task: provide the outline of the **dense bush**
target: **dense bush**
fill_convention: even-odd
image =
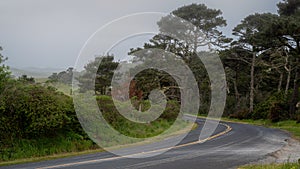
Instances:
[[[283,93],[275,93],[273,94],[263,102],[260,103],[255,106],[253,114],[251,116],[252,119],[269,119],[273,121],[282,120],[289,118],[288,111],[288,101],[289,103],[288,98],[290,98]]]
[[[297,122],[297,123],[300,123],[300,108],[298,104],[298,107],[297,107],[296,118],[295,118]],[[298,103],[299,104],[299,103]]]
[[[251,116],[250,111],[249,113],[249,109],[248,100],[249,98],[243,96],[238,99],[240,100],[237,100],[236,96],[228,95],[226,99],[226,103],[224,112],[223,116],[226,117],[236,118],[243,119],[250,118]]]
[[[79,131],[80,127],[76,117],[71,98],[58,92],[53,88],[49,87],[49,88],[35,84],[27,83],[23,83],[19,81],[11,81],[5,85],[5,90],[1,93],[0,104],[0,124],[6,124],[0,126],[0,140],[9,140],[21,138],[27,138],[27,139],[46,136],[49,137],[53,137],[59,133],[69,130],[75,130]]]
[[[244,119],[248,119],[250,117],[250,113],[248,109],[242,109],[238,110],[234,113],[229,115],[231,116],[228,117],[232,118],[236,118],[241,120]]]
[[[167,103],[166,108],[164,112],[161,116],[161,118],[165,119],[169,121],[173,121],[177,118],[178,114],[180,111],[180,107],[177,101],[169,100]]]
[[[72,98],[56,91],[55,87],[47,87],[36,84],[33,82],[24,81],[19,79],[20,80],[10,80],[6,82],[4,90],[1,92],[0,103],[0,130],[0,151],[1,149],[0,161],[4,161],[32,157],[37,157],[62,153],[79,151],[98,148],[88,137],[83,130],[76,116],[72,101]]]
[[[268,115],[268,119],[269,119],[273,122],[279,122],[281,120],[286,120],[288,118],[288,114],[286,109],[286,105],[285,105],[281,102],[275,102],[271,105]]]
[[[300,123],[300,115],[297,115],[296,119],[297,123]]]

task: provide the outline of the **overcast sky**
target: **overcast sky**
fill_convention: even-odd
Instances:
[[[276,13],[277,9],[276,5],[280,0],[122,0],[80,0],[76,1],[72,0],[0,0],[0,45],[5,50],[1,53],[8,58],[7,65],[18,68],[32,67],[47,68],[62,68],[73,67],[80,50],[88,39],[94,32],[107,23],[120,17],[134,13],[141,12],[160,12],[169,13],[179,7],[193,3],[204,3],[210,8],[221,9],[224,17],[227,21],[228,26],[223,30],[226,35],[230,35],[233,28],[244,18],[250,14],[257,12],[259,13],[268,12]],[[133,47],[138,44],[132,43]]]

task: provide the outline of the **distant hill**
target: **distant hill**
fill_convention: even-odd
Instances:
[[[52,73],[56,73],[64,70],[65,69],[49,68],[36,68],[32,67],[28,68],[18,68],[10,67],[10,69],[12,73],[13,76],[18,77],[23,76],[21,75],[26,75],[30,77],[39,78],[45,78],[49,77]]]

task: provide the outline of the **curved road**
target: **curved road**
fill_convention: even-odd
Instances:
[[[262,127],[243,124],[224,122],[220,123],[213,136],[208,140],[204,142],[197,142],[204,120],[196,119],[199,124],[198,128],[190,132],[179,145],[160,155],[152,157],[139,159],[131,158],[119,157],[107,152],[60,159],[41,162],[2,167],[0,167],[2,169],[10,169],[14,168],[19,169],[30,169],[34,168],[45,169],[55,168],[78,169],[155,169],[164,169],[168,168],[177,169],[220,169],[235,168],[241,165],[264,158],[267,155],[278,150],[283,146],[287,144],[286,140],[290,137],[287,133],[279,130]],[[156,143],[160,145],[164,143]]]

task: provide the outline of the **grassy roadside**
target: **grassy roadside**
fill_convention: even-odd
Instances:
[[[21,141],[17,147],[19,147],[18,151],[14,152],[17,159],[13,160],[5,161],[0,161],[0,166],[3,166],[19,164],[32,162],[36,162],[56,159],[76,156],[80,155],[84,155],[102,152],[105,151],[94,144],[90,141],[86,140],[82,141],[76,140],[71,140],[61,138],[57,140],[40,140],[41,142],[33,144],[32,142],[28,141]],[[146,141],[135,144],[131,144],[118,146],[111,148],[116,149],[124,148],[136,145],[141,145],[159,141],[167,137],[171,137],[179,135],[188,132],[192,124],[192,129],[196,129],[197,125],[191,123],[185,122],[177,128],[161,137],[150,139]],[[52,147],[47,144],[53,144]],[[25,158],[31,155],[33,157]],[[47,155],[50,151],[51,155]],[[57,144],[53,143],[57,141]],[[33,154],[27,154],[31,152]],[[54,151],[51,153],[52,149]]]
[[[14,135],[0,140],[0,165],[7,165],[47,160],[93,153],[104,151],[90,140],[82,130],[76,118],[75,113],[72,108],[71,102],[67,102],[69,104],[61,104],[61,102],[66,103],[63,99],[57,98],[51,100],[55,103],[56,100],[61,101],[56,105],[63,105],[67,108],[61,110],[56,114],[60,114],[60,112],[67,111],[65,118],[70,120],[66,122],[68,127],[60,129],[59,128],[52,133],[47,132],[43,135],[37,135],[40,133],[29,134],[22,131],[27,131],[26,127],[17,128],[20,133],[18,136]],[[157,141],[166,137],[170,137],[188,132],[193,123],[183,121],[182,119],[176,126],[176,128],[162,137],[155,138],[153,137],[159,135],[172,125],[173,125],[172,116],[170,118],[166,115],[175,115],[179,106],[176,103],[169,103],[166,108],[166,113],[164,117],[152,123],[146,124],[142,127],[138,127],[124,120],[121,122],[119,116],[113,116],[118,112],[114,108],[113,104],[100,104],[102,109],[105,110],[111,125],[115,125],[120,132],[124,132],[125,135],[143,139],[144,138],[150,138],[145,142],[141,142],[138,144],[145,144]],[[42,85],[37,89],[43,89],[45,97],[38,98],[38,101],[43,100],[50,105],[52,105],[47,94],[52,94],[56,96],[55,89],[66,94],[70,93],[70,86],[59,83],[45,83],[46,79],[39,79],[36,81]],[[106,136],[101,138],[102,143],[107,147],[116,145],[115,149],[136,145],[131,141],[117,139],[111,136],[105,127],[100,126],[100,128],[96,128],[98,133],[105,133]],[[36,89],[29,85],[20,84],[16,90],[22,94],[19,94],[20,98],[26,98],[24,104],[28,105],[27,97],[22,95],[27,94],[29,99],[34,96],[26,93],[30,89],[36,92]],[[35,111],[33,114],[38,115],[49,109],[46,106],[44,109]],[[29,121],[29,116],[22,116],[19,121],[22,122]],[[6,95],[14,97],[15,99],[15,90],[13,90]],[[34,105],[24,110],[25,111],[30,112],[34,109],[28,109],[32,107],[39,107],[39,105]],[[112,99],[104,96],[99,98],[103,101],[111,100]],[[85,105],[89,110],[91,102],[85,102]],[[46,124],[48,124],[48,119],[54,116],[49,116],[49,118],[43,118]],[[128,103],[120,102],[119,105],[125,107]],[[40,128],[45,127],[44,123],[39,122]],[[56,122],[60,124],[65,124],[63,120]],[[87,110],[85,118],[90,118]],[[12,120],[11,124],[15,125],[14,121]],[[22,89],[23,86],[30,88]],[[20,111],[13,111],[14,113]],[[47,117],[48,113],[44,116]],[[52,106],[56,108],[58,106]]]
[[[62,153],[45,156],[38,157],[34,157],[18,159],[10,161],[6,161],[0,162],[0,166],[14,165],[19,164],[34,162],[44,161],[57,159],[71,157],[75,156],[91,154],[96,153],[103,152],[104,150],[100,148],[92,150],[86,150],[78,152],[74,152]]]
[[[252,165],[244,166],[237,169],[298,169],[300,168],[300,164],[294,163],[287,163],[285,164],[278,164],[262,165]]]
[[[222,118],[223,121],[239,123],[251,124],[253,125],[264,126],[266,127],[280,129],[288,132],[292,134],[292,137],[300,141],[300,123],[295,122],[297,121],[290,120],[282,121],[275,123],[273,123],[269,120],[242,120],[226,118]]]
[[[275,123],[273,123],[269,120],[260,119],[260,120],[245,119],[239,120],[241,119],[237,119],[231,118],[223,117],[222,116],[221,121],[228,122],[238,123],[254,125],[267,127],[270,128],[274,128],[278,129],[283,130],[290,133],[291,134],[293,138],[300,141],[300,123],[295,122],[297,121],[291,120],[282,121]],[[201,115],[197,117],[204,118],[208,118],[205,116]],[[213,117],[212,120],[214,120]]]

